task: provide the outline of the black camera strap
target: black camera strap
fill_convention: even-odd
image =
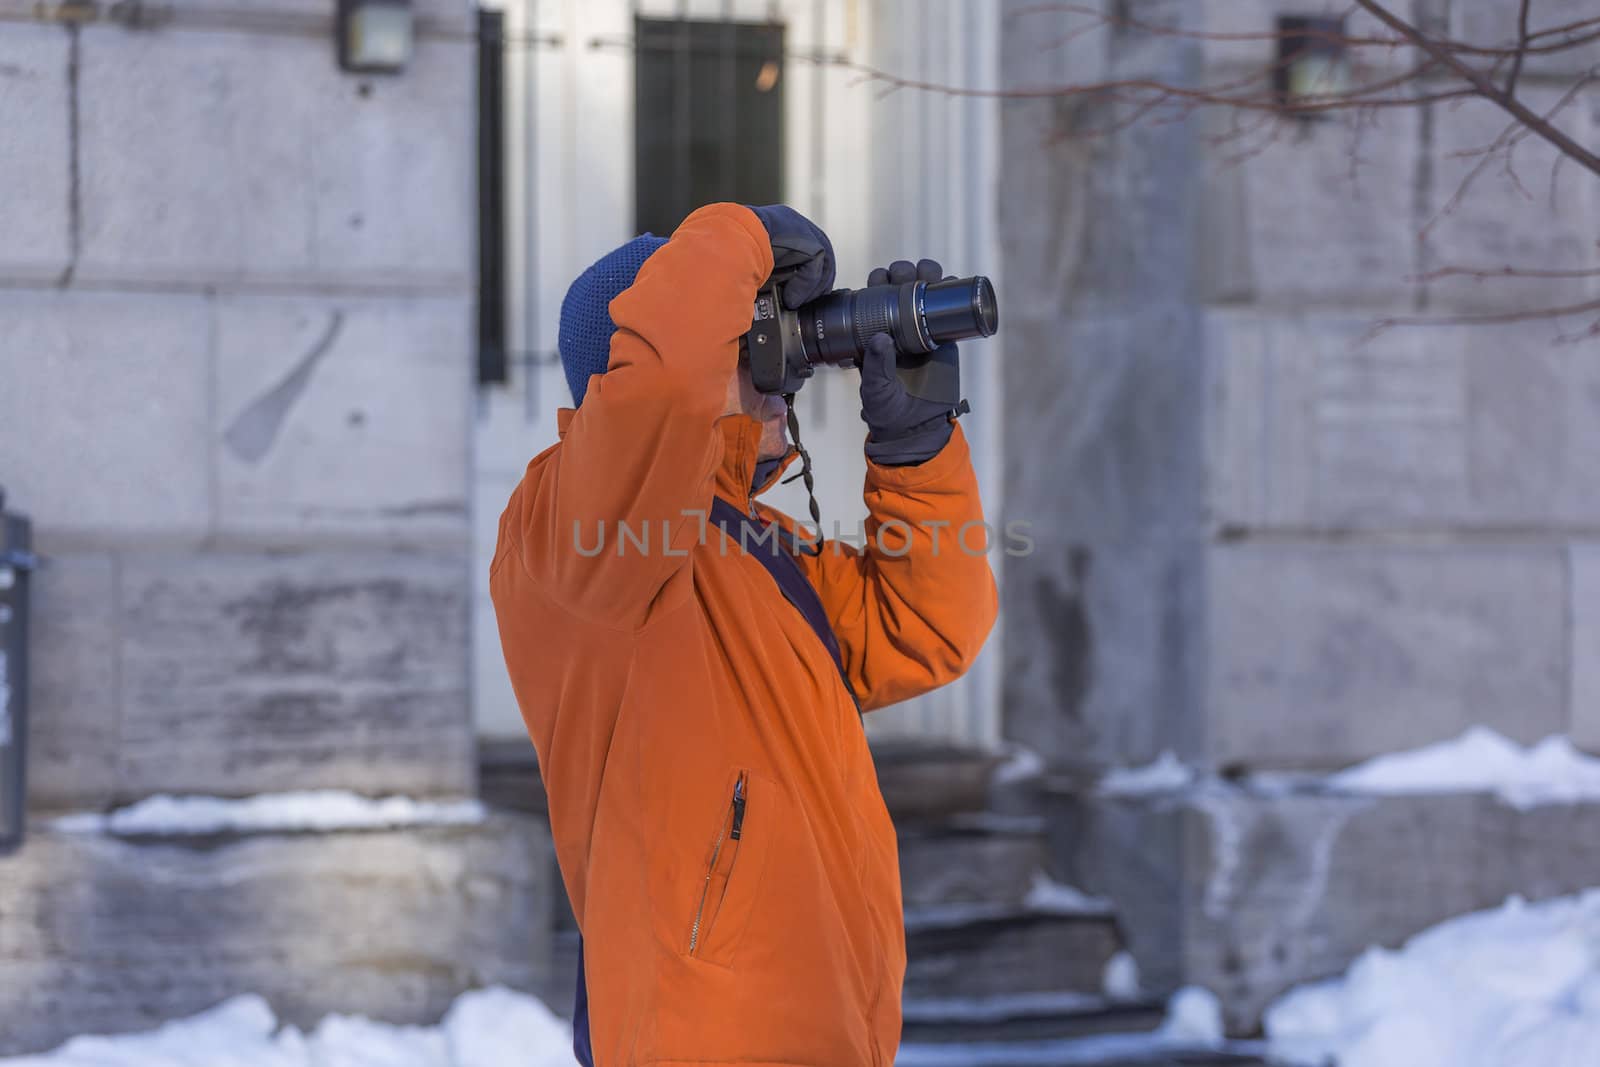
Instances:
[[[811,458],[800,440],[799,425],[794,405],[795,393],[786,393],[782,395],[786,403],[788,428],[791,439],[801,458],[801,471],[784,479],[783,485],[801,477],[808,495],[809,511],[816,529],[816,542],[809,550],[802,543],[797,550],[812,555],[820,555],[824,539],[819,506],[814,494],[814,478]]]

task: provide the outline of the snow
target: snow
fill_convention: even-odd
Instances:
[[[321,790],[257,795],[240,799],[205,796],[155,795],[109,814],[81,813],[59,817],[50,824],[53,830],[75,833],[108,833],[121,836],[144,835],[191,835],[247,831],[326,831],[388,828],[405,826],[474,824],[486,817],[482,804],[475,800],[434,802],[398,796],[373,799],[342,790]]]
[[[1042,776],[1046,768],[1042,756],[1035,750],[1019,745],[1013,745],[1008,747],[1008,755],[1005,761],[998,765],[993,772],[992,781],[993,785],[1006,785],[1015,784],[1036,779]]]
[[[1220,1002],[1215,993],[1200,987],[1191,986],[1180,989],[1169,1002],[1167,1017],[1160,1032],[1163,1037],[1177,1044],[1203,1048],[1220,1048],[1226,1039]]]
[[[1113,914],[1114,908],[1110,900],[1090,895],[1072,886],[1056,882],[1042,872],[1035,871],[1031,885],[1024,899],[1025,906],[1032,911],[1046,914],[1080,916],[1105,916]]]
[[[497,986],[460,995],[438,1026],[396,1026],[354,1016],[328,1015],[309,1033],[279,1024],[266,1000],[256,995],[238,995],[204,1012],[138,1034],[75,1037],[49,1053],[0,1059],[0,1067],[508,1067],[573,1067],[570,1026],[533,997]],[[904,1044],[896,1060],[897,1067],[970,1067],[977,1063],[1015,1067],[1086,1067],[1110,1061],[1151,1059],[1165,1053],[1212,1051],[1257,1052],[1256,1044],[1223,1042],[1217,1000],[1204,990],[1185,989],[1171,1000],[1167,1022],[1157,1031],[1054,1040],[994,1043]],[[1085,1009],[1096,999],[1043,994],[981,1001],[926,1001],[907,1009],[907,1019],[977,1022]]]
[[[1184,765],[1171,750],[1162,753],[1155,762],[1140,768],[1119,768],[1111,770],[1101,778],[1097,789],[1102,795],[1134,797],[1182,791],[1195,783],[1195,771]]]
[[[328,1016],[308,1035],[289,1025],[280,1029],[268,1002],[256,995],[238,995],[196,1016],[167,1023],[154,1031],[111,1037],[76,1037],[48,1054],[0,1059],[0,1067],[507,1067],[573,1067],[570,1027],[535,998],[498,987],[461,994],[437,1027],[394,1026],[352,1016]]]
[[[1107,998],[1114,1001],[1132,1001],[1141,998],[1141,977],[1138,965],[1132,954],[1124,950],[1117,953],[1107,962],[1102,975],[1102,991]]]
[[[1564,736],[1552,736],[1527,749],[1489,729],[1475,726],[1454,740],[1406,752],[1382,756],[1330,777],[1328,787],[1344,792],[1378,794],[1427,794],[1457,792],[1495,792],[1508,804],[1521,809],[1547,804],[1567,804],[1600,799],[1600,760],[1583,754]]]
[[[1296,989],[1275,1003],[1266,1014],[1265,1025],[1272,1052],[1287,1062],[1310,1065],[1336,1062],[1341,1067],[1594,1067],[1600,1047],[1600,889],[1534,905],[1514,898],[1500,908],[1453,919],[1420,934],[1398,950],[1371,948],[1342,977]]]
[[[1060,916],[1104,917],[1114,914],[1114,908],[1110,900],[1090,895],[1074,887],[1056,882],[1043,873],[1036,871],[1029,889],[1022,901],[1023,908],[1027,913]],[[907,932],[954,928],[1014,917],[1018,911],[1015,905],[1004,902],[961,901],[906,909],[904,917]]]

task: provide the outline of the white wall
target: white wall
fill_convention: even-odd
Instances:
[[[836,248],[840,285],[862,286],[870,269],[893,258],[934,255],[959,274],[998,269],[993,237],[993,102],[885,92],[856,70],[816,60],[843,56],[861,65],[884,66],[870,37],[886,16],[917,14],[906,25],[922,27],[910,53],[896,40],[892,61],[911,64],[907,72],[991,84],[996,51],[994,3],[868,3],[848,0],[531,0],[508,8],[508,32],[540,41],[511,53],[508,78],[527,90],[512,94],[510,204],[515,348],[554,352],[560,302],[569,281],[589,263],[633,235],[633,16],[782,20],[787,24],[785,200],[826,228]],[[519,736],[523,729],[507,682],[486,585],[499,512],[528,459],[555,439],[554,412],[571,401],[558,365],[550,364],[505,389],[485,390],[478,421],[475,478],[476,579],[474,633],[477,723],[485,736]],[[854,371],[819,374],[799,396],[802,438],[813,455],[824,522],[851,528],[864,516],[862,436]],[[971,679],[936,695],[870,717],[874,733],[922,733],[987,742],[998,736],[989,651]],[[990,341],[968,361],[967,392],[977,413],[966,421],[987,490],[999,484],[993,405],[998,402],[996,344]],[[806,515],[805,492],[798,481],[773,491],[773,502],[794,514]]]

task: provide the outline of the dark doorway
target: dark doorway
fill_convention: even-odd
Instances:
[[[784,33],[782,24],[638,18],[635,25],[636,57],[635,165],[637,230],[668,236],[685,216],[702,204],[719,201],[761,204],[782,202]]]

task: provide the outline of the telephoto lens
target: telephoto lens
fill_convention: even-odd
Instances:
[[[898,348],[897,371],[911,392],[927,399],[941,398],[959,387],[955,365],[935,353],[942,344],[995,334],[999,323],[995,290],[988,278],[982,276],[870,286],[859,290],[838,290],[791,311],[779,300],[776,275],[756,296],[751,327],[743,341],[755,387],[766,394],[793,394],[823,365],[858,364],[865,354],[867,341],[877,333],[889,333]]]
[[[987,277],[978,276],[934,282],[917,281],[833,292],[799,308],[800,334],[808,363],[839,364],[857,362],[865,353],[867,340],[878,332],[890,333],[901,353],[926,354],[946,343],[994,335],[998,326],[998,307],[994,288]]]

